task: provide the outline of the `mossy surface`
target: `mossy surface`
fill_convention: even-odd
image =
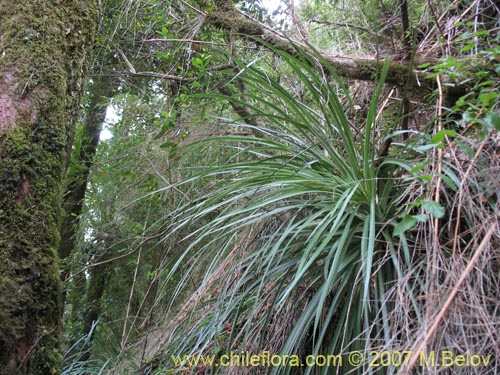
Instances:
[[[59,373],[61,356],[58,350],[61,312],[60,300],[61,290],[56,251],[59,241],[59,218],[67,145],[71,135],[74,112],[79,98],[80,84],[96,30],[97,8],[94,1],[50,1],[32,0],[16,2],[0,0],[0,114],[0,374],[48,374]]]

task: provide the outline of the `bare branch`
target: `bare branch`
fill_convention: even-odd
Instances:
[[[125,62],[131,73],[135,74],[136,72],[135,68],[133,66],[128,59],[124,53],[121,49],[117,48],[117,52],[118,52]]]
[[[196,80],[196,78],[189,78],[180,76],[176,76],[168,74],[161,73],[155,72],[148,71],[144,72],[134,72],[129,75],[136,76],[153,77],[167,80],[171,80],[181,82],[192,82]]]
[[[360,30],[369,34],[373,36],[377,36],[377,34],[370,30],[364,27],[350,23],[344,22],[323,21],[322,21],[314,19],[310,21],[310,22],[322,25],[351,28]]]

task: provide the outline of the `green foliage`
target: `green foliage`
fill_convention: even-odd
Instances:
[[[459,160],[487,166],[487,158],[478,158],[478,140],[490,140],[498,126],[498,47],[489,45],[492,35],[478,24],[461,24],[452,45],[435,43],[438,49],[451,48],[442,59],[419,66],[445,82],[443,94],[448,109],[442,130],[434,130],[436,118],[424,130],[419,122],[407,132],[393,132],[398,117],[397,91],[382,90],[384,72],[369,71],[379,77],[370,99],[371,84],[346,86],[318,53],[311,58],[298,47],[295,57],[273,50],[274,57],[265,57],[266,43],[242,42],[226,31],[200,27],[200,15],[194,9],[212,13],[214,2],[127,2],[124,11],[109,24],[115,33],[106,43],[122,50],[136,70],[178,76],[170,82],[155,78],[123,77],[122,95],[114,97],[122,119],[112,126],[113,138],[102,143],[91,179],[77,264],[86,265],[114,258],[106,269],[106,287],[101,302],[102,312],[88,360],[76,357],[75,373],[128,372],[184,373],[191,370],[175,367],[164,353],[217,355],[243,350],[304,355],[401,348],[405,350],[419,328],[429,326],[423,317],[438,307],[419,297],[436,294],[426,289],[429,278],[441,274],[424,260],[448,249],[436,249],[425,240],[437,222],[454,224],[453,207],[465,183],[471,182],[471,194],[485,200],[494,213],[497,191],[487,173],[469,178],[450,156],[456,149]],[[375,2],[308,2],[302,5],[304,24],[315,18],[308,29],[311,43],[340,54],[357,53],[400,52],[402,37],[398,0],[383,0]],[[411,33],[434,28],[426,4],[410,3]],[[239,8],[276,25],[258,2],[238,2]],[[468,211],[459,223],[468,237],[475,227]],[[412,97],[415,114],[435,112]],[[228,119],[236,106],[244,109],[241,123]],[[378,145],[391,138],[390,152],[380,152]],[[450,5],[445,1],[435,1],[437,15]],[[104,59],[114,70],[118,54]],[[463,97],[452,96],[465,85],[470,89]],[[444,229],[440,237],[445,245],[454,240],[447,237]],[[359,373],[374,370],[365,365],[353,370]],[[294,372],[294,368],[274,368],[274,372]],[[362,100],[357,102],[349,93],[359,91]],[[439,180],[441,200],[433,193]],[[226,88],[231,98],[214,93]],[[409,135],[409,141],[397,142],[402,133]],[[327,367],[306,370],[331,372]],[[202,138],[186,147],[184,142]],[[149,351],[158,355],[148,360]]]
[[[457,116],[461,118],[457,124],[457,129],[474,130],[479,139],[483,139],[494,131],[500,130],[500,117],[498,113],[500,105],[499,78],[500,65],[498,61],[500,50],[498,45],[488,46],[489,39],[482,40],[475,37],[487,37],[490,33],[485,30],[484,32],[478,31],[473,34],[474,38],[470,39],[470,33],[466,30],[458,39],[457,43],[463,40],[469,40],[467,46],[473,45],[476,53],[469,58],[457,58],[450,55],[435,64],[426,63],[419,66],[432,72],[431,77],[445,76],[449,80],[448,87],[467,86],[469,90],[449,104],[447,116],[452,119]]]
[[[159,139],[165,135],[168,130],[173,128],[174,126],[175,128],[176,111],[173,107],[170,113],[166,111],[161,111],[161,115],[159,119],[155,119],[153,123],[156,126],[162,127],[161,128],[159,132],[155,137],[154,140]]]
[[[207,298],[203,316],[193,318],[171,343],[178,353],[197,353],[201,350],[246,350],[250,348],[255,352],[272,349],[285,354],[336,353],[384,345],[384,337],[392,337],[391,325],[387,318],[392,306],[384,297],[395,280],[408,265],[411,255],[403,245],[403,259],[397,253],[398,243],[405,243],[406,229],[393,234],[394,217],[404,210],[404,186],[397,177],[398,163],[394,160],[379,166],[375,138],[376,115],[387,65],[375,87],[365,124],[350,123],[339,100],[335,81],[345,97],[350,95],[331,69],[324,71],[298,47],[299,59],[275,50],[305,88],[307,100],[299,101],[289,89],[270,77],[265,69],[241,63],[241,77],[249,89],[245,96],[229,98],[251,109],[255,116],[265,120],[264,128],[241,123],[227,124],[236,133],[240,129],[256,136],[238,135],[200,141],[207,146],[221,142],[235,151],[231,163],[209,168],[195,179],[215,176],[221,180],[217,187],[196,201],[179,209],[167,217],[171,222],[166,237],[209,216],[210,221],[188,235],[191,244],[167,274],[167,278],[182,272],[186,264],[190,264],[187,273],[207,262],[201,290],[214,295]],[[272,338],[273,320],[291,320],[292,327],[282,332],[278,345]],[[431,215],[441,215],[440,208],[432,202],[422,202],[422,208]],[[230,337],[223,336],[224,326],[228,321],[235,327]],[[234,247],[245,246],[241,242],[249,244],[236,257]],[[189,279],[184,277],[177,289],[187,288]],[[274,368],[273,372],[290,372],[289,368]],[[313,57],[328,66],[319,54]],[[223,281],[233,277],[230,287]],[[247,237],[254,230],[260,235]],[[219,269],[220,262],[228,267]]]

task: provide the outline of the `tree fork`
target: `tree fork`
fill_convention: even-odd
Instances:
[[[0,374],[4,375],[60,373],[61,359],[59,348],[59,336],[61,329],[61,290],[57,254],[59,242],[59,226],[64,174],[69,146],[73,131],[73,122],[82,90],[83,82],[96,32],[98,15],[97,0],[42,1],[38,0],[12,1],[0,0],[0,307]]]

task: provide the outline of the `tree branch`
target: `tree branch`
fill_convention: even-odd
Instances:
[[[309,22],[315,23],[321,25],[340,27],[352,28],[360,30],[369,34],[373,36],[377,36],[377,34],[370,30],[364,27],[350,23],[344,22],[323,21],[314,19]]]
[[[245,16],[234,8],[229,9],[226,2],[224,7],[220,6],[206,15],[205,24],[213,26],[236,34],[240,34],[242,38],[253,40],[260,38],[273,48],[290,54],[299,57],[294,45],[298,45],[307,53],[314,57],[312,49],[300,42],[290,39],[267,27],[258,21]],[[374,81],[380,74],[383,65],[383,61],[365,58],[332,56],[325,52],[321,52],[328,64],[332,66],[338,75],[347,78],[366,81]],[[397,86],[404,87],[410,95],[419,96],[425,95],[435,88],[435,82],[428,73],[412,69],[408,65],[392,61],[389,66],[386,82]],[[458,93],[465,92],[465,88],[456,86],[453,90]]]

